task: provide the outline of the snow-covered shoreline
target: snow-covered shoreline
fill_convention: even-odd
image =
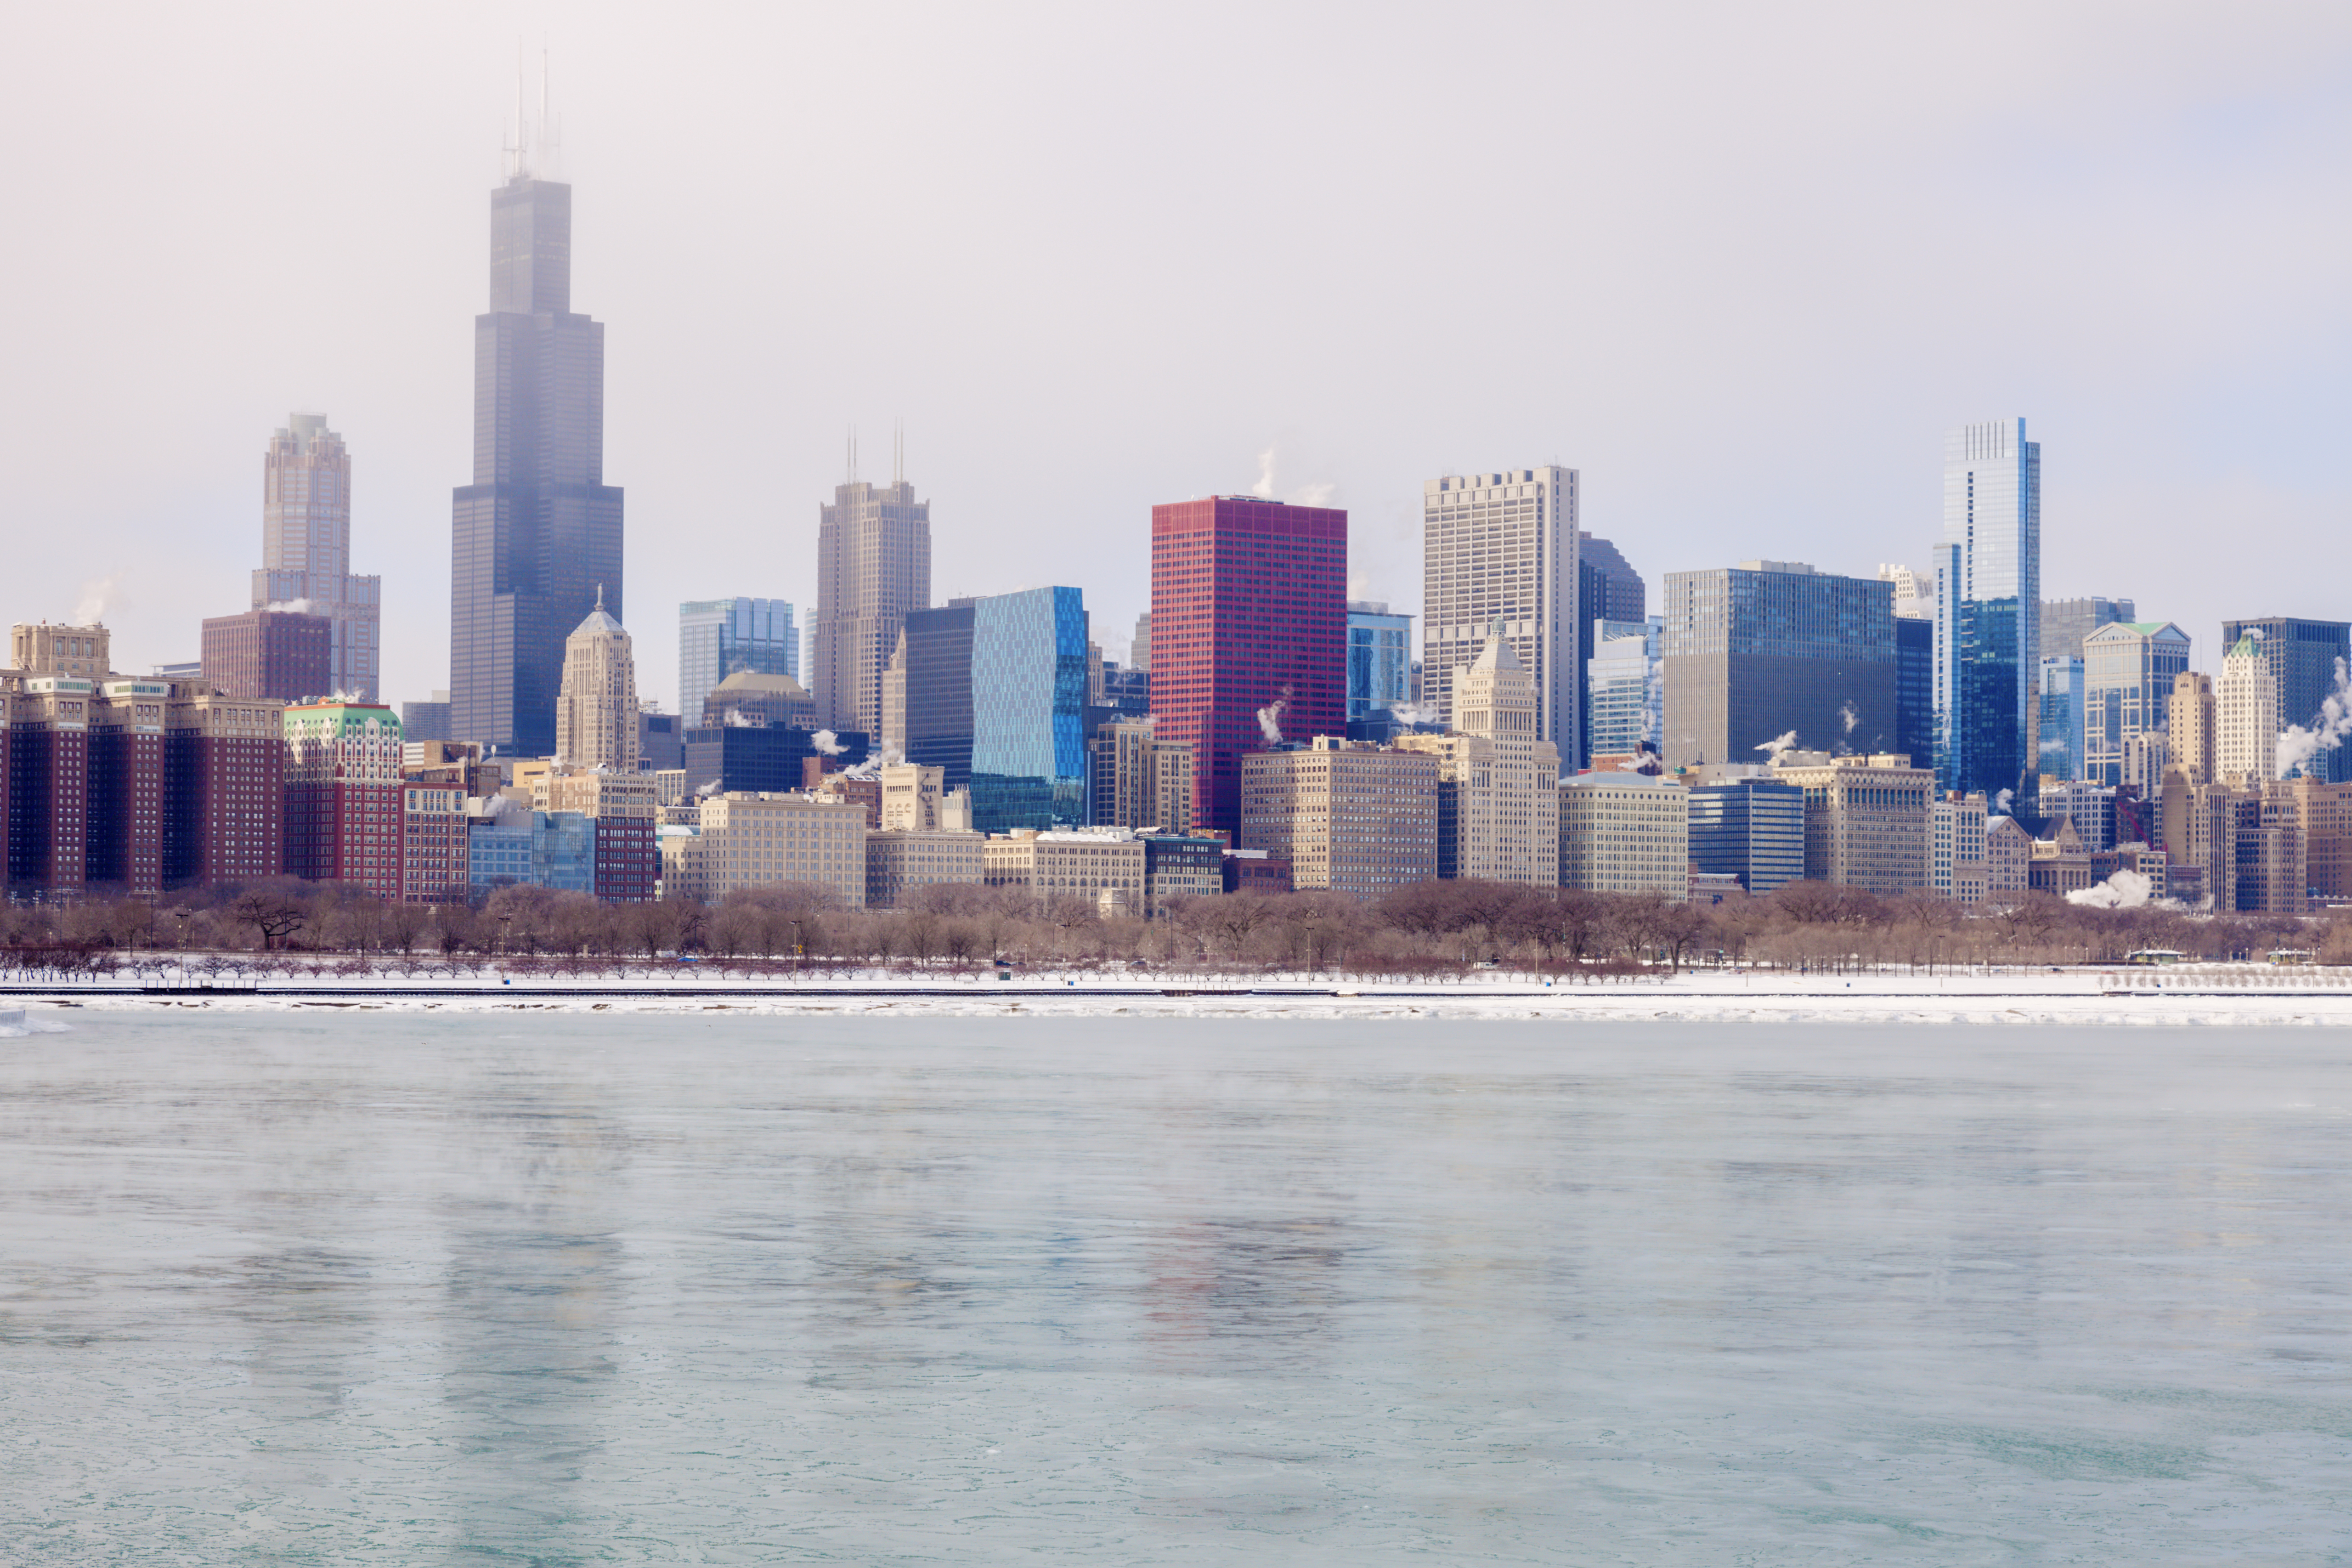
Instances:
[[[1453,982],[1373,983],[1316,975],[1150,977],[1093,973],[1027,974],[1010,984],[976,974],[871,974],[838,979],[728,979],[710,972],[631,977],[490,973],[462,980],[422,980],[389,975],[272,979],[257,989],[163,989],[92,983],[0,990],[0,1011],[22,1007],[34,1018],[76,1008],[152,1013],[172,1009],[325,1014],[343,1011],[597,1013],[761,1016],[813,1015],[1314,1018],[1995,1025],[2053,1024],[2138,1026],[2352,1026],[2352,977],[2321,969],[2279,970],[2250,965],[2200,965],[2158,972],[2117,969],[1838,976],[1715,971],[1554,986],[1497,973]]]

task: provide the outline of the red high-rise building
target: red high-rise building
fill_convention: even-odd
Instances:
[[[1151,700],[1158,739],[1183,741],[1195,749],[1193,829],[1236,833],[1239,822],[1239,758],[1271,743],[1268,726],[1290,741],[1345,733],[1347,514],[1343,510],[1297,506],[1250,497],[1219,497],[1153,508]]]
[[[85,882],[88,842],[89,726],[93,681],[75,677],[41,675],[19,679],[13,692],[7,779],[7,879],[12,889],[50,895],[79,895]]]
[[[310,879],[352,882],[388,900],[401,898],[404,847],[402,739],[398,719],[386,705],[331,701],[289,706],[283,712],[288,754],[286,782],[286,868],[289,874]]]
[[[162,877],[166,888],[242,882],[280,876],[283,871],[287,747],[281,701],[226,697],[200,679],[173,681],[165,718]]]

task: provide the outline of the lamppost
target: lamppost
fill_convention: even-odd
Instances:
[[[803,923],[800,920],[794,919],[789,921],[794,932],[794,946],[797,969],[804,974],[806,968],[806,952],[803,931]]]
[[[509,952],[509,929],[513,917],[510,913],[503,913],[498,917],[500,931],[499,942],[499,955],[504,958]]]

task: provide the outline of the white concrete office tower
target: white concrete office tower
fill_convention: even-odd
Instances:
[[[2022,792],[2038,747],[2033,719],[2038,699],[2040,588],[2040,444],[2026,440],[2023,418],[1969,424],[1947,433],[1944,456],[1944,533],[1936,550],[1937,606],[1933,674],[1936,717],[1936,759],[1940,787],[1999,798],[2003,792]]]
[[[604,609],[600,592],[597,606],[568,637],[556,711],[556,761],[561,764],[583,771],[599,769],[633,775],[637,770],[639,752],[639,705],[635,686],[633,647],[629,634]]]
[[[293,608],[331,620],[331,686],[363,702],[377,701],[380,669],[380,577],[351,575],[351,462],[341,437],[329,429],[324,415],[294,414],[288,426],[276,432],[265,458],[264,564],[251,574],[252,608]]]
[[[2247,633],[2226,653],[2216,691],[2215,766],[2221,782],[2236,788],[2268,783],[2275,777],[2278,734],[2277,684],[2263,639]]]
[[[1424,484],[1423,703],[1435,706],[1449,725],[1455,723],[1453,687],[1455,672],[1478,659],[1495,621],[1503,621],[1502,637],[1536,685],[1538,736],[1568,752],[1578,736],[1583,672],[1579,657],[1579,471],[1562,468],[1541,468],[1443,477]]]
[[[743,671],[800,679],[799,639],[793,603],[780,599],[736,597],[682,603],[679,607],[678,715],[688,729],[699,724],[705,698],[730,676]]]
[[[901,478],[885,487],[852,479],[836,488],[835,502],[821,509],[818,601],[813,625],[811,686],[823,724],[874,736],[881,730],[884,673],[896,647],[908,612],[930,607],[930,545],[928,502],[916,500],[914,488]]]

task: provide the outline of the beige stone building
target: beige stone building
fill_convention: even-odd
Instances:
[[[2352,900],[2352,783],[2326,783],[2301,775],[2288,784],[2302,835],[2308,887],[2326,900]]]
[[[1970,908],[1986,902],[1990,889],[1986,858],[1986,834],[1990,818],[1985,796],[1980,793],[1949,793],[1930,800],[1928,889],[1939,898]]]
[[[1806,879],[1854,886],[1889,897],[1929,887],[1929,805],[1936,793],[1933,770],[1913,767],[1906,754],[1837,756],[1784,752],[1771,776],[1803,788],[1806,800]]]
[[[2208,784],[2219,777],[2216,763],[2217,708],[2212,679],[2204,673],[2190,671],[2177,675],[2168,708],[2168,768],[2189,769],[2190,784]]]
[[[700,802],[697,832],[677,849],[677,888],[670,889],[669,839],[663,839],[665,889],[712,903],[739,889],[788,883],[810,884],[830,889],[846,908],[864,907],[866,883],[866,809],[856,802],[823,800],[803,793],[740,793],[710,795]]]
[[[2005,907],[2020,901],[2029,889],[2031,866],[2034,839],[2014,818],[2004,816],[1988,819],[1985,842],[1986,903]]]
[[[603,769],[633,775],[637,770],[640,741],[639,708],[635,683],[631,637],[603,607],[601,588],[596,607],[568,637],[556,716],[556,759],[570,767],[582,770]]]
[[[1296,889],[1332,891],[1362,901],[1374,901],[1396,887],[1434,879],[1437,868],[1440,759],[1423,752],[1318,735],[1309,748],[1244,754],[1242,760],[1240,847],[1264,850],[1289,863]]]
[[[101,624],[80,626],[79,625],[19,624],[12,627],[9,668],[25,675],[54,675],[97,680],[110,673],[110,631]]]
[[[2090,854],[2086,851],[2082,837],[2070,822],[2062,818],[2052,839],[2034,839],[2028,871],[2029,889],[2062,897],[2087,889],[2100,879],[2095,873]]]
[[[944,828],[944,768],[901,763],[883,765],[877,773],[881,791],[879,826],[883,831],[935,832]]]
[[[1105,723],[1088,742],[1089,816],[1094,824],[1181,834],[1190,833],[1194,802],[1194,749],[1186,742],[1159,740],[1150,719],[1129,719]]]
[[[1559,886],[1591,891],[1620,893],[1660,893],[1678,902],[1687,899],[1689,889],[1688,792],[1680,784],[1636,773],[1594,773],[1577,775],[1559,783]]]
[[[2263,642],[2247,634],[2225,656],[2216,695],[2217,724],[2215,745],[2216,778],[2236,788],[2266,784],[2275,776],[2278,728],[2277,685]]]
[[[935,828],[885,827],[866,832],[866,904],[874,908],[902,908],[909,895],[925,887],[955,884],[979,885],[984,883],[984,836],[971,831],[945,831]]]
[[[1507,641],[1491,636],[1477,659],[1454,673],[1454,732],[1444,735],[1402,735],[1394,743],[1398,750],[1423,752],[1439,759],[1438,876],[1556,886],[1559,861],[1559,754],[1556,744],[1537,735],[1538,695],[1532,679]]]
[[[1128,830],[1113,828],[1069,828],[1043,830],[1021,829],[1006,836],[987,837],[982,846],[982,881],[992,887],[1026,889],[1042,908],[1064,898],[1079,898],[1092,901],[1105,915],[1141,915],[1145,907],[1146,851],[1142,840]]]

